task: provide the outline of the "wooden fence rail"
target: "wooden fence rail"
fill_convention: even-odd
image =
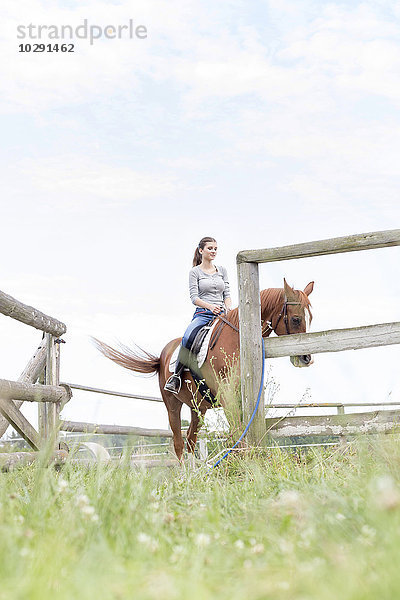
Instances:
[[[87,386],[81,384],[69,383],[64,383],[64,382],[60,385],[65,385],[72,389],[108,395],[112,395],[112,396],[143,400],[147,401],[163,403],[162,397],[149,396],[145,395],[135,394],[124,392],[113,391],[95,387]]]
[[[9,400],[14,399],[33,402],[67,403],[71,398],[71,394],[66,387],[49,385],[33,384],[0,379],[0,398]]]
[[[26,305],[5,293],[0,290],[0,313],[31,326],[35,328],[55,336],[62,336],[66,331],[66,325],[56,319],[45,314],[31,306]]]
[[[315,241],[292,245],[265,249],[247,250],[240,251],[237,255],[237,264],[246,262],[253,263],[258,263],[271,262],[311,257],[348,252],[375,249],[400,245],[400,229],[366,233]]]
[[[158,429],[149,429],[137,427],[116,425],[100,424],[80,422],[68,421],[63,420],[60,424],[62,431],[85,433],[104,434],[111,434],[134,435],[150,437],[161,437],[172,438],[172,433],[170,430]]]
[[[354,350],[389,345],[400,344],[400,322],[393,322],[352,328],[338,329],[309,333],[286,335],[272,338],[268,338],[265,342],[265,357],[269,358],[320,353],[327,352],[336,352],[348,350]]]
[[[341,436],[365,434],[392,433],[400,431],[400,410],[384,411],[335,415],[309,416],[296,416],[283,418],[266,418],[266,423],[267,431],[270,436],[275,439],[300,436],[304,437],[311,436]]]

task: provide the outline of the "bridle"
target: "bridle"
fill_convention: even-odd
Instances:
[[[285,298],[282,309],[280,313],[274,327],[271,321],[262,321],[262,337],[266,337],[271,331],[275,331],[282,317],[284,321],[286,329],[286,332],[289,336],[291,333],[289,327],[287,309],[288,305],[296,305],[301,306],[301,302],[289,301]],[[239,333],[239,329],[235,326],[221,314],[215,316],[221,321],[220,325],[216,328],[211,337],[209,345],[210,350],[213,349],[218,339],[225,324],[229,325],[235,332]]]
[[[262,337],[266,337],[266,334],[272,331],[276,331],[276,329],[282,317],[284,321],[287,335],[291,334],[289,327],[287,309],[288,305],[296,305],[301,306],[301,302],[288,301],[285,296],[285,298],[282,309],[280,313],[274,326],[273,327],[272,321],[263,321],[262,324],[263,325],[262,330]]]

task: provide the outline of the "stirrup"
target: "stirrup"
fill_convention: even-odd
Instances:
[[[181,384],[182,384],[180,375],[174,374],[169,377],[164,386],[164,390],[173,393],[177,394],[180,392],[181,388]]]

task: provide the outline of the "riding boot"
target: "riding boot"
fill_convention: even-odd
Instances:
[[[164,386],[164,390],[170,392],[177,394],[180,392],[181,386],[181,375],[185,367],[179,360],[182,352],[182,348],[181,348],[175,365],[174,374],[169,377]]]

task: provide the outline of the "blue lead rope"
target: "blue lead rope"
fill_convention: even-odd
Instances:
[[[220,464],[223,459],[225,459],[228,454],[234,450],[234,449],[244,437],[246,435],[258,409],[262,393],[264,380],[265,358],[265,351],[264,340],[262,337],[262,369],[260,386],[257,401],[254,409],[250,419],[245,429],[235,444],[212,466],[210,470],[214,468]]]

